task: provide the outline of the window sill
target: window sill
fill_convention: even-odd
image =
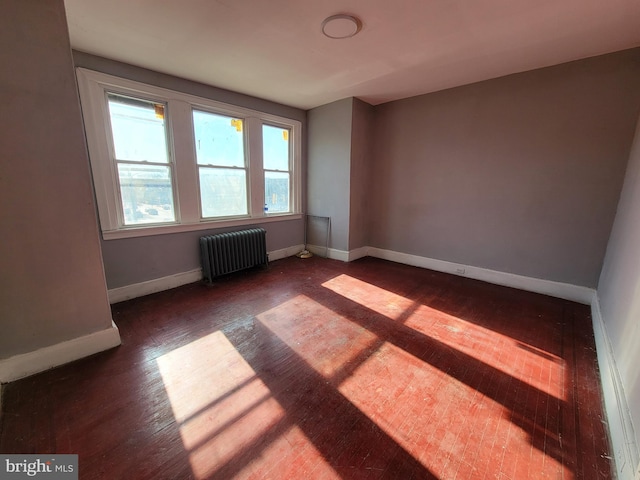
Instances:
[[[118,230],[103,231],[102,236],[104,240],[110,240],[139,237],[178,233],[196,231],[202,231],[221,228],[255,225],[284,221],[297,220],[304,218],[302,214],[297,213],[295,214],[274,214],[262,217],[245,218],[237,219],[239,218],[211,221],[205,221],[189,224],[180,224],[145,226],[123,228]]]

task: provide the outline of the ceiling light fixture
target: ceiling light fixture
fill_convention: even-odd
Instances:
[[[322,22],[322,31],[325,36],[334,39],[343,39],[355,36],[362,29],[362,22],[356,17],[344,14],[337,14],[339,15],[334,15],[327,18]]]

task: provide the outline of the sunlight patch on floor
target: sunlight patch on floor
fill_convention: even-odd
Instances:
[[[441,465],[433,465],[432,458],[421,458],[421,449],[425,444],[416,445],[415,438],[425,439],[423,432],[432,430],[439,420],[430,418],[431,408],[454,397],[464,395],[477,396],[477,392],[391,343],[381,340],[375,335],[346,317],[338,314],[306,296],[300,295],[256,317],[283,341],[303,360],[320,374],[350,402],[400,446],[432,471]],[[495,406],[494,402],[486,402],[501,415],[502,409]],[[437,437],[430,438],[429,444],[437,444]],[[414,409],[409,413],[405,408]]]
[[[224,468],[245,475],[256,469],[287,468],[279,465],[278,444],[289,445],[292,438],[298,443],[298,447],[308,455],[312,454],[314,447],[304,435],[293,426],[287,424],[285,411],[273,397],[267,387],[220,330],[158,358],[157,362],[174,415],[179,427],[184,448],[188,452],[193,472],[197,478],[206,478]],[[261,451],[260,455],[252,457],[254,451]]]
[[[508,336],[430,307],[348,275],[342,274],[323,283],[322,286],[348,299],[385,316],[392,320],[401,322],[406,326],[428,337],[477,359],[487,365],[534,387],[561,400],[566,400],[566,392],[564,391],[565,365],[563,360],[548,353],[541,361],[541,353],[534,348],[522,349],[522,343]]]
[[[561,456],[549,456],[550,451],[562,452],[562,439],[546,436],[548,418],[555,420],[559,401],[553,388],[562,388],[562,364],[511,338],[343,274],[323,284],[329,290],[354,303],[322,304],[323,296],[312,298],[301,294],[256,316],[256,321],[270,331],[400,447],[436,476],[456,472],[461,478],[490,475],[495,471],[512,471],[516,475],[528,475],[529,465],[536,465],[544,471],[557,472],[562,469]],[[267,468],[281,478],[293,466],[279,461],[283,453],[294,446],[302,463],[311,458],[328,479],[336,473],[296,424],[289,421],[285,411],[253,369],[220,330],[158,358],[158,364],[195,475],[202,479],[220,471],[248,477]],[[508,447],[528,455],[511,458]],[[518,403],[535,405],[535,411],[523,410]],[[532,434],[546,443],[534,444]],[[528,390],[517,383],[535,386]]]
[[[540,465],[541,473],[563,471],[567,478],[571,478],[571,472],[561,464],[562,439],[545,436],[546,425],[538,425],[542,418],[558,419],[557,410],[564,399],[564,362],[551,354],[544,356],[539,349],[522,349],[523,343],[512,338],[343,274],[322,284],[331,291],[424,335],[426,347],[434,340],[442,346],[432,351],[428,348],[418,354],[421,360],[410,354],[399,345],[381,341],[377,352],[354,369],[353,374],[340,384],[339,391],[433,473],[456,471],[463,477],[489,474],[495,469],[513,471],[515,475],[528,475],[529,465]],[[502,375],[501,385],[504,391],[496,391],[487,396],[486,386],[479,391],[472,387],[487,368],[497,372],[489,378]],[[432,359],[441,369],[430,366],[430,356],[443,354],[458,357],[455,377],[447,373],[447,364],[436,358]],[[515,412],[533,400],[544,405],[544,411],[530,411],[525,416]],[[508,449],[498,446],[502,443],[520,451],[530,446],[528,457],[514,458],[508,454]],[[534,431],[536,438],[546,438],[545,444],[532,445]],[[532,386],[530,391],[518,387],[518,382]],[[474,462],[459,462],[461,457],[474,458]],[[439,445],[439,453],[434,455],[431,445]],[[558,452],[555,459],[548,455],[551,450]],[[512,405],[515,411],[505,407],[501,402]],[[399,306],[408,309],[404,313],[399,311]],[[484,437],[492,439],[490,443],[483,441]],[[431,412],[438,412],[438,417],[432,417]],[[429,432],[425,437],[417,432]]]
[[[354,374],[339,386],[339,391],[401,446],[415,457],[418,461],[435,474],[451,472],[451,460],[462,456],[466,442],[459,438],[461,432],[483,430],[487,417],[500,416],[505,408],[436,368],[425,368],[425,364],[392,343],[384,343],[376,354],[361,364]],[[483,423],[480,427],[471,424],[474,422]],[[473,415],[465,414],[473,408]],[[439,449],[434,452],[434,447],[439,445]]]
[[[536,422],[545,415],[553,418],[553,412],[535,412],[530,422],[522,421],[515,423],[513,412],[494,399],[463,383],[478,373],[471,369],[463,373],[460,380],[434,368],[426,368],[422,362],[395,345],[384,342],[375,354],[361,365],[337,388],[344,396],[430,471],[445,478],[466,478],[481,478],[495,471],[513,470],[520,473],[527,470],[530,465],[543,465],[544,470],[556,474],[562,463],[545,455],[544,450],[552,447],[541,445],[529,449],[529,457],[511,457],[509,451],[526,451],[532,442],[531,429],[543,430]],[[497,393],[496,398],[506,398],[513,393],[509,390],[503,394]],[[465,464],[462,458],[475,460]],[[512,449],[502,448],[502,441]],[[511,478],[525,478],[517,475]]]
[[[303,295],[299,295],[294,298],[258,315],[258,319],[284,342],[316,371],[327,379],[334,377],[347,366],[356,361],[359,353],[374,350],[379,342],[378,337],[361,326],[352,322],[346,317]]]

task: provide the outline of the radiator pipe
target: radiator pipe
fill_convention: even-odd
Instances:
[[[313,256],[313,255],[307,248],[307,233],[308,215],[305,215],[304,220],[304,245],[303,250],[296,255],[297,257],[302,258],[309,258]]]

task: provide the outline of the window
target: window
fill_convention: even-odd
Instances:
[[[175,223],[175,213],[173,193],[172,168],[166,140],[166,127],[164,119],[165,105],[114,94],[107,94],[114,160],[116,165],[120,197],[123,213],[123,225],[134,225],[152,223]]]
[[[291,207],[290,202],[290,192],[291,188],[290,183],[291,176],[290,147],[289,138],[291,133],[289,128],[284,128],[267,125],[263,125],[262,129],[263,147],[263,155],[265,194],[265,211],[269,213],[276,213],[289,212]]]
[[[216,114],[193,110],[194,135],[199,177],[201,210],[203,218],[246,215],[248,211],[247,196],[247,171],[245,157],[243,125],[243,120]]]
[[[175,232],[276,221],[300,217],[301,193],[301,125],[298,121],[139,83],[83,69],[77,69],[80,94],[102,232],[105,239]]]

